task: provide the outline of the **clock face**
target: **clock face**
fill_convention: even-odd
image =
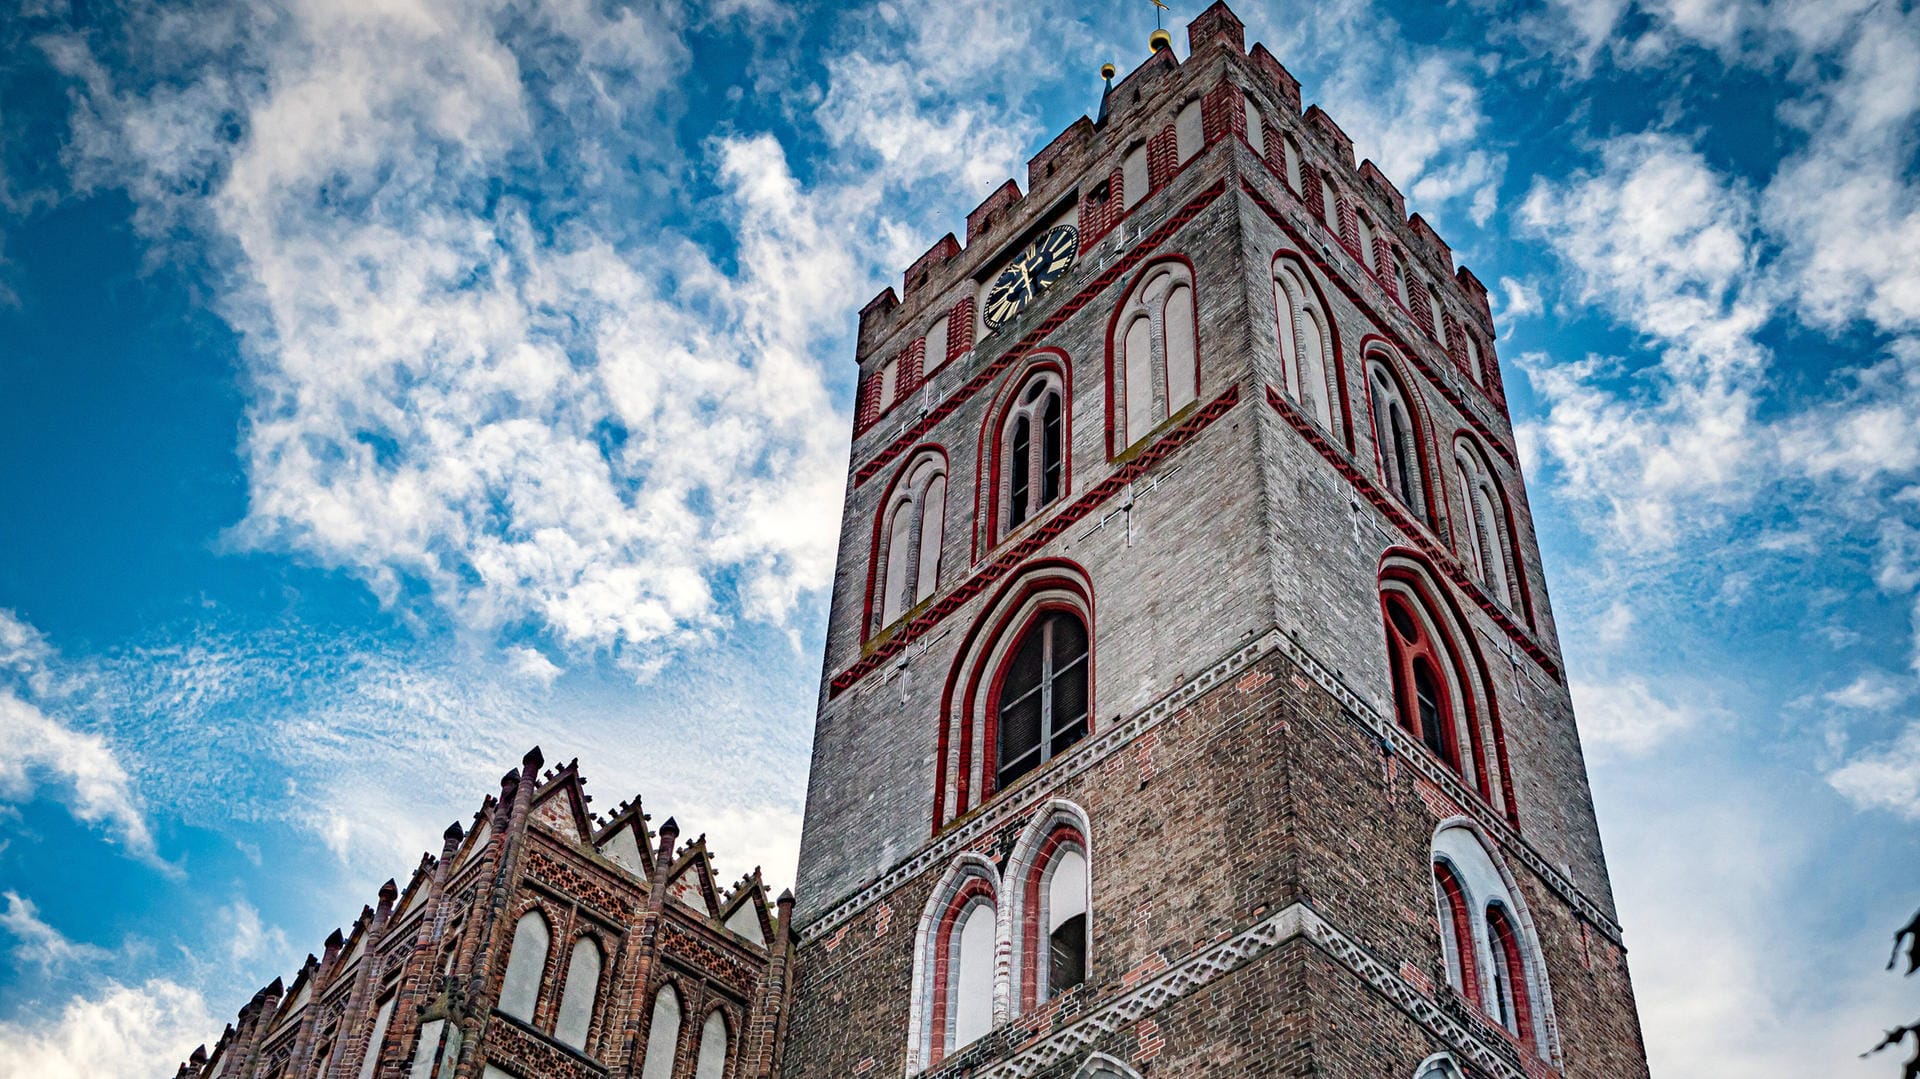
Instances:
[[[1077,232],[1073,226],[1061,225],[1053,228],[1011,262],[995,280],[984,301],[982,309],[984,321],[989,330],[996,330],[1023,312],[1036,296],[1065,274],[1072,267],[1077,251]]]

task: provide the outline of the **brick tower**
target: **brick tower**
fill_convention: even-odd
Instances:
[[[1501,381],[1485,289],[1379,171],[1317,106],[1302,111],[1298,82],[1218,3],[1192,22],[1184,63],[1167,41],[1028,163],[1026,194],[1010,180],[967,216],[965,245],[946,235],[859,315],[860,388],[797,888],[800,941],[785,1064],[787,1079],[863,1076],[1096,1076],[1635,1077],[1648,1069]]]

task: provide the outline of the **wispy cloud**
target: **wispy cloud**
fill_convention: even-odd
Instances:
[[[219,1026],[200,992],[159,977],[136,986],[107,981],[97,991],[70,997],[58,1013],[20,1021],[0,1021],[0,1079],[41,1079],[48,1076],[124,1076],[162,1074],[184,1060],[195,1045],[207,1042]]]
[[[15,939],[11,954],[17,962],[37,966],[44,975],[73,965],[99,962],[112,955],[109,951],[96,945],[71,940],[43,920],[36,905],[29,899],[12,890],[0,894],[6,908],[0,911],[0,927]]]

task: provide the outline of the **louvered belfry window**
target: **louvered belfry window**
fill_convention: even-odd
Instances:
[[[999,691],[997,790],[1004,788],[1084,736],[1088,728],[1088,635],[1083,622],[1069,611],[1048,612],[1030,626],[1014,650]]]

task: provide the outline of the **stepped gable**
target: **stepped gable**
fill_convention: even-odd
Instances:
[[[484,798],[471,818],[447,827],[440,851],[424,853],[403,887],[391,879],[349,925],[330,932],[319,954],[309,954],[289,984],[277,979],[254,995],[213,1045],[198,1047],[175,1073],[181,1079],[407,1079],[425,1054],[448,1070],[433,1074],[595,1077],[638,1073],[648,1054],[653,999],[665,988],[693,1028],[669,1039],[673,1053],[698,1055],[701,1035],[726,1029],[728,1058],[741,1060],[740,1077],[769,1079],[790,977],[791,896],[771,902],[757,868],[721,893],[705,835],[681,848],[674,821],[653,832],[637,795],[604,816],[595,813],[577,759],[547,770],[536,748]]]

